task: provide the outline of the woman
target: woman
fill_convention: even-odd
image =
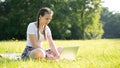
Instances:
[[[50,8],[44,7],[40,9],[38,13],[38,18],[36,22],[33,22],[28,25],[27,32],[27,44],[25,49],[21,57],[21,58],[25,59],[26,58],[32,57],[29,55],[33,55],[35,56],[37,54],[41,54],[39,55],[41,58],[54,59],[58,59],[60,56],[61,48],[56,48],[54,43],[52,37],[51,31],[48,25],[51,20],[53,15],[53,12]],[[42,45],[42,41],[45,39],[48,41],[50,48],[49,50],[44,50],[43,52]],[[39,51],[41,52],[38,52]]]

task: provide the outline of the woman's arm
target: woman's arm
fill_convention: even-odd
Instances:
[[[60,55],[53,41],[51,31],[49,28],[49,26],[46,31],[46,37],[50,46],[50,47],[52,51],[55,55],[55,58],[59,58],[60,56]]]
[[[33,47],[36,48],[40,48],[40,46],[38,45],[40,45],[37,37],[36,36],[36,28],[35,23],[30,23],[27,28],[27,36],[32,44]]]
[[[47,39],[49,43],[50,47],[52,51],[55,55],[56,58],[59,58],[60,56],[58,51],[55,45],[51,36],[48,36]]]

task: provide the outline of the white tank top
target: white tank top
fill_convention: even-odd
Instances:
[[[36,37],[38,37],[37,33],[38,35],[37,30],[37,26],[36,28],[35,22],[33,22],[29,24],[27,28],[27,44],[26,42],[27,46],[31,46],[32,48],[32,44],[29,38],[29,34],[35,34]],[[47,26],[46,25],[45,30],[46,37],[49,36],[51,36],[51,31],[49,27]],[[39,46],[42,46],[42,41],[45,40],[44,36],[45,35],[41,33],[39,36],[40,36],[39,41]]]

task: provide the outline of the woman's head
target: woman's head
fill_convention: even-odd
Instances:
[[[49,8],[48,7],[44,7],[40,9],[38,13],[38,14],[37,18],[38,16],[37,20],[37,24],[38,32],[37,30],[38,36],[38,40],[39,38],[39,29],[42,25],[42,28],[44,25],[44,29],[48,23],[49,25],[49,23],[51,20],[53,15],[53,11]],[[44,33],[44,37],[45,35],[45,29],[43,33]]]
[[[38,16],[41,16],[39,15],[44,16],[45,14],[49,14],[53,15],[53,11],[49,8],[48,7],[44,7],[40,9],[38,13]]]
[[[50,22],[52,18],[53,12],[50,8],[44,7],[40,9],[38,13],[38,25],[39,23],[44,26],[45,26]]]

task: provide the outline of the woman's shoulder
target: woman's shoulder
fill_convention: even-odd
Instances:
[[[44,28],[47,30],[50,30],[49,26],[48,25]]]
[[[46,26],[46,30],[45,31],[48,36],[51,36],[51,31],[49,27],[50,26]]]
[[[34,22],[33,22],[29,23],[29,24],[27,28],[27,33],[30,34],[35,34],[36,30],[37,30]]]
[[[28,24],[28,27],[35,27],[35,22],[32,22]]]
[[[35,25],[36,22],[32,22],[28,24],[28,26],[31,25]]]

